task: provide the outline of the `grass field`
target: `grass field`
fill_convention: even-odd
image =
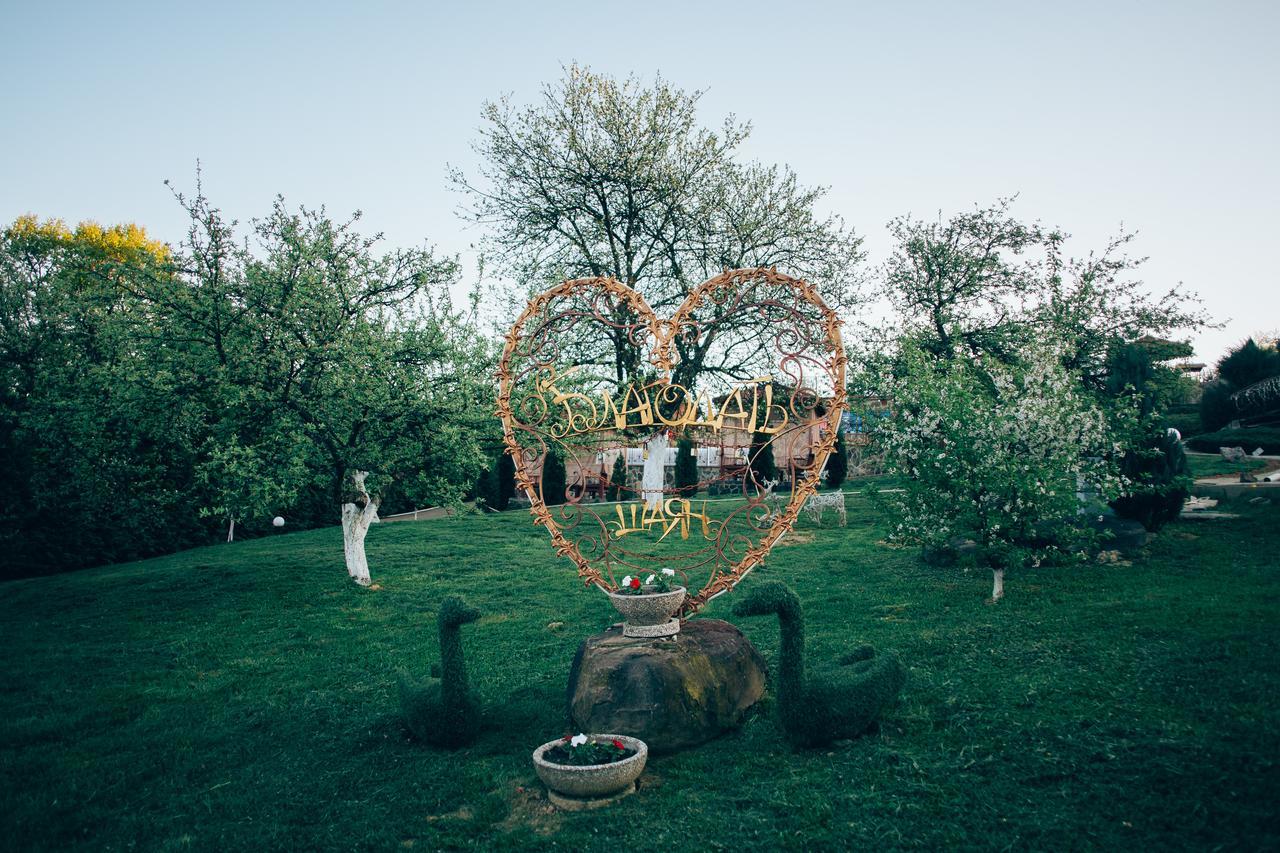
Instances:
[[[880,523],[854,495],[847,529],[801,527],[759,573],[791,583],[807,606],[811,671],[861,641],[899,654],[911,673],[903,698],[873,734],[829,749],[796,753],[786,747],[766,706],[738,732],[686,753],[652,759],[638,794],[600,813],[562,814],[549,810],[528,758],[533,746],[566,732],[563,688],[580,638],[616,620],[603,596],[582,590],[524,513],[376,526],[369,535],[370,564],[379,590],[357,589],[346,580],[337,528],[193,550],[161,559],[5,584],[0,606],[5,652],[0,669],[0,846],[12,849],[558,849],[985,848],[1275,849],[1280,843],[1280,630],[1280,513],[1245,505],[1238,520],[1172,524],[1134,564],[1041,569],[1010,577],[1002,604],[986,606],[990,577],[927,566],[912,552],[882,546]],[[438,752],[409,739],[398,717],[394,683],[399,668],[423,675],[435,657],[434,608],[447,593],[462,593],[487,614],[464,631],[473,684],[492,711],[482,740],[466,751]],[[777,624],[760,618],[740,623],[768,659],[777,653]],[[714,602],[705,615],[727,618],[731,594]]]

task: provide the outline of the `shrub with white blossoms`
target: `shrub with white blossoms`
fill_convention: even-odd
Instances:
[[[1109,417],[1096,406],[1077,378],[1064,369],[1054,347],[1041,344],[1021,352],[1015,367],[991,359],[939,361],[911,348],[904,352],[900,372],[892,381],[892,415],[880,422],[875,433],[891,469],[905,478],[904,491],[885,495],[890,506],[890,540],[945,550],[966,539],[975,543],[971,559],[994,572],[993,602],[1002,598],[1005,569],[1037,565],[1052,554],[1069,553],[1086,536],[1078,490],[1091,491],[1103,502],[1119,493],[1124,483],[1114,460],[1122,448],[1117,440],[1129,413]]]

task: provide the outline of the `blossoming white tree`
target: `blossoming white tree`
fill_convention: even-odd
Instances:
[[[1120,449],[1116,422],[1097,407],[1078,379],[1062,367],[1060,354],[1054,347],[1042,344],[1021,350],[1015,367],[987,358],[940,362],[911,347],[903,354],[902,371],[893,381],[893,414],[876,429],[891,468],[905,477],[904,490],[887,496],[892,509],[891,540],[947,549],[958,539],[970,539],[976,544],[972,559],[993,571],[992,602],[1001,599],[1006,569],[1037,565],[1052,553],[1065,551],[1082,531],[1078,490],[1083,483],[1102,500],[1116,495],[1124,484],[1113,458]]]

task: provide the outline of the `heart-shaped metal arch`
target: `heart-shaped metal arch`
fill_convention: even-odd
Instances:
[[[653,340],[651,364],[669,377],[673,367],[673,337],[682,329],[698,327],[693,313],[708,300],[722,301],[727,295],[756,282],[787,288],[816,311],[828,357],[823,365],[835,389],[825,416],[827,427],[818,443],[811,446],[814,461],[803,468],[804,477],[797,477],[789,502],[756,544],[747,548],[727,570],[715,571],[705,587],[687,597],[680,616],[688,616],[716,596],[730,590],[761,562],[784,535],[791,530],[804,503],[816,491],[825,462],[833,448],[845,405],[844,382],[846,362],[840,335],[840,320],[809,283],[777,272],[775,268],[730,269],[694,288],[668,321],[660,319],[637,291],[609,276],[568,280],[534,297],[508,332],[497,374],[499,384],[496,412],[503,425],[505,452],[514,457],[516,486],[527,494],[535,524],[546,526],[557,553],[573,561],[583,582],[607,590],[613,588],[554,518],[535,485],[530,464],[515,432],[521,425],[516,419],[511,402],[515,383],[510,367],[530,320],[541,315],[556,300],[587,294],[606,295],[623,303],[639,319],[628,327],[633,343],[637,333],[644,333]]]

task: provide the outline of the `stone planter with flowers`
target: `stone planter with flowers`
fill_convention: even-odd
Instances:
[[[683,605],[686,595],[686,587],[674,584],[675,571],[665,567],[658,573],[651,574],[643,581],[638,577],[626,576],[616,591],[605,590],[614,606],[622,615],[624,620],[623,635],[629,637],[653,638],[674,636],[680,629],[680,621],[675,615]]]
[[[533,761],[538,776],[548,787],[550,801],[558,807],[570,810],[583,810],[608,804],[636,791],[635,781],[644,769],[648,754],[648,747],[643,741],[626,735],[608,734],[589,735],[577,734],[543,744],[533,752]]]

